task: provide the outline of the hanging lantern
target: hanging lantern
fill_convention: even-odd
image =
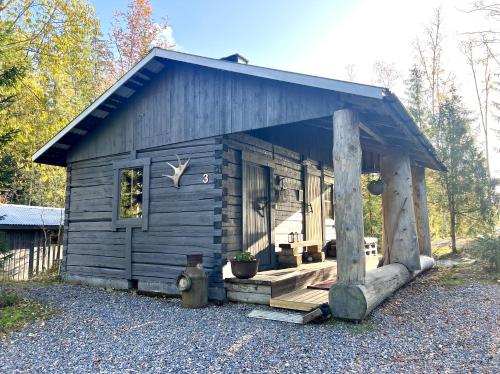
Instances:
[[[300,236],[301,235],[297,232],[294,233],[295,239],[296,242],[300,242],[301,241]]]
[[[383,180],[379,179],[378,180],[372,181],[369,182],[367,186],[368,191],[373,195],[380,195],[383,193],[384,189],[384,184]]]

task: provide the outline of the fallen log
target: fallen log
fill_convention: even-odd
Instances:
[[[433,267],[435,261],[430,257],[424,256],[420,256],[421,270],[410,272],[404,265],[396,263],[391,264],[366,272],[365,284],[353,285],[338,283],[331,287],[329,293],[329,304],[333,317],[343,319],[358,321],[362,320],[367,317],[372,310],[389,297],[397,290],[419,274]]]

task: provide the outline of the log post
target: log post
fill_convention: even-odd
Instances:
[[[420,270],[413,272],[409,272],[405,265],[397,263],[389,264],[373,270],[368,271],[366,275],[366,283],[363,285],[345,285],[347,284],[334,285],[330,290],[330,308],[334,317],[343,319],[359,321],[367,317],[371,311],[401,287],[418,275],[432,268],[434,264],[434,260],[430,257],[424,256],[419,256]]]
[[[366,271],[365,266],[364,236],[361,179],[361,149],[359,133],[359,121],[357,116],[353,111],[346,109],[335,111],[333,118],[333,162],[335,177],[335,185],[334,192],[335,196],[336,222],[337,274],[337,280],[339,284],[364,284]]]
[[[413,191],[414,207],[417,230],[419,249],[420,254],[431,257],[432,255],[431,239],[430,235],[426,188],[425,175],[425,168],[413,165],[411,169],[412,177]]]
[[[382,197],[384,232],[384,264],[388,264],[399,263],[406,266],[409,272],[420,270],[419,248],[414,210],[412,181],[409,155],[402,153],[388,153],[381,156],[380,163],[381,178],[384,182],[384,190]]]

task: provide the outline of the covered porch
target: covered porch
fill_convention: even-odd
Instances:
[[[228,300],[265,304],[273,307],[308,311],[328,301],[334,317],[355,320],[363,319],[388,296],[419,273],[433,266],[428,219],[425,180],[425,168],[444,170],[443,166],[436,158],[430,145],[405,112],[399,117],[383,106],[376,107],[360,103],[336,110],[331,115],[245,132],[249,135],[300,154],[305,165],[309,159],[317,162],[321,170],[333,170],[335,219],[334,229],[337,246],[336,257],[322,262],[301,265],[291,269],[272,269],[259,272],[254,278],[247,280],[232,278],[225,279]],[[381,249],[384,266],[377,268],[378,258],[371,258],[366,255],[363,219],[363,204],[361,180],[362,173],[378,173],[384,184],[382,196],[383,226]],[[272,244],[276,249],[284,238],[276,239],[274,229]],[[304,228],[305,239],[311,240],[315,232]],[[304,200],[305,227],[307,223],[307,211],[311,201]],[[329,287],[319,289],[313,285],[324,282],[329,283]],[[303,174],[304,189],[307,189],[307,167]],[[322,221],[323,229],[322,243],[325,244],[324,225]]]

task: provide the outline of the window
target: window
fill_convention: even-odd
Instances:
[[[334,215],[333,192],[334,194],[333,188],[333,184],[326,184],[324,187],[324,200],[323,198],[324,205],[325,219],[334,219]]]
[[[119,207],[119,219],[136,218],[142,218],[143,186],[143,167],[132,168],[120,169],[120,184]]]
[[[118,161],[113,162],[114,176],[113,203],[113,207],[112,226],[114,230],[119,228],[134,227],[141,227],[145,232],[148,228],[149,187],[150,175],[150,168],[151,162],[150,158],[135,159]]]

